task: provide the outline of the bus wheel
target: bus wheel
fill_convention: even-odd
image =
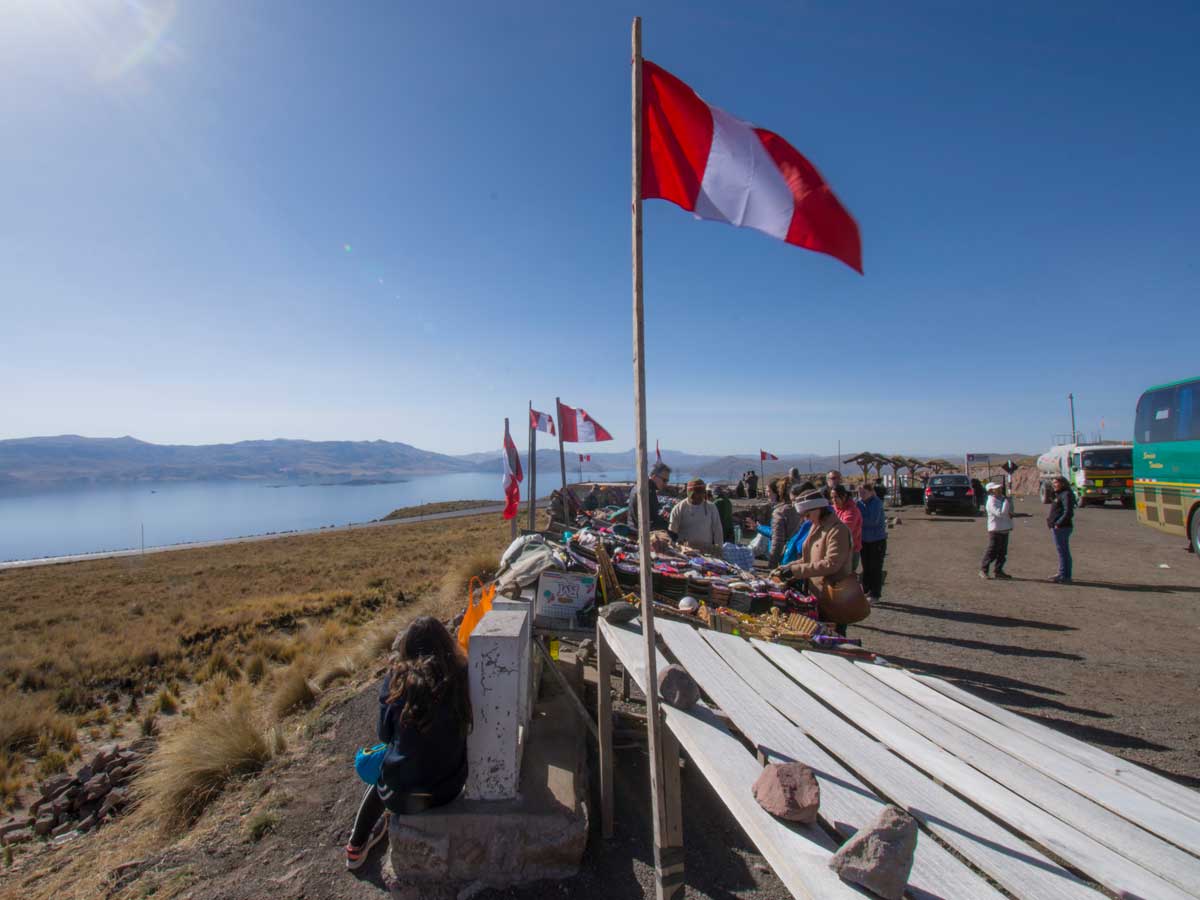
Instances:
[[[1194,554],[1200,557],[1200,507],[1196,507],[1191,513],[1190,520],[1191,549]]]
[[[1040,488],[1041,500],[1042,504],[1048,504],[1052,502],[1052,499],[1047,485],[1043,484]]]

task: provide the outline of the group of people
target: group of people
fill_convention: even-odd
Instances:
[[[759,477],[757,473],[751,469],[744,473],[739,481],[735,490],[735,496],[739,498],[757,498]]]
[[[979,576],[983,579],[1011,580],[1011,576],[1005,572],[1009,541],[1013,527],[1013,506],[1011,498],[1007,497],[1002,483],[991,482],[984,486],[988,496],[985,507],[987,518],[988,544],[981,561]],[[1072,583],[1073,563],[1070,548],[1070,539],[1073,532],[1073,520],[1076,503],[1075,497],[1066,478],[1059,476],[1053,480],[1054,496],[1048,512],[1046,523],[1054,539],[1058,560],[1058,572],[1048,580],[1055,583],[1068,584]]]

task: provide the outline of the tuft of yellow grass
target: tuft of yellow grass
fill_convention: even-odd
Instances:
[[[441,581],[441,601],[447,605],[457,604],[465,608],[467,598],[467,589],[473,577],[478,577],[486,583],[494,578],[498,565],[500,552],[490,547],[481,547],[455,560],[446,570]]]
[[[355,661],[349,656],[344,656],[329,663],[321,670],[316,679],[317,687],[322,690],[326,690],[337,683],[352,677],[356,669]]]
[[[177,712],[179,703],[176,697],[168,688],[164,687],[157,696],[156,700],[157,710],[165,715],[172,715]]]
[[[250,684],[258,684],[262,679],[266,672],[266,662],[264,658],[261,654],[255,653],[247,662],[245,666],[245,673],[247,680]]]
[[[250,775],[264,767],[272,759],[273,747],[253,714],[248,695],[239,693],[227,706],[197,716],[192,722],[182,725],[163,739],[134,788],[143,813],[170,833],[189,827],[232,780]]]
[[[271,711],[276,719],[281,719],[298,710],[309,707],[316,701],[316,694],[306,675],[305,666],[298,661],[284,671],[280,676],[270,704]]]

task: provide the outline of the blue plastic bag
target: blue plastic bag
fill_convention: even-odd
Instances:
[[[380,778],[383,762],[388,745],[380,743],[368,748],[361,748],[357,751],[354,764],[357,775],[364,782],[369,785],[376,785]]]

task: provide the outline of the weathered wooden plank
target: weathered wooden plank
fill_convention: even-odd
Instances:
[[[611,698],[613,662],[613,652],[602,632],[597,628],[596,639],[597,665],[597,726],[599,734],[598,763],[599,767],[601,825],[603,839],[610,839],[613,835],[613,814],[614,780],[612,702]]]
[[[793,896],[800,898],[847,900],[862,900],[864,893],[843,882],[827,866],[836,845],[817,825],[788,827],[763,810],[752,797],[751,788],[762,768],[706,705],[700,704],[691,710],[683,711],[664,706],[664,720],[699,771],[714,788],[732,814]],[[614,627],[601,620],[599,627],[617,657],[639,684],[646,688],[641,631],[626,627]],[[664,667],[668,662],[659,654],[659,664]]]
[[[766,680],[760,671],[763,664],[781,676],[802,657],[790,648],[754,641],[752,647],[734,637],[707,633],[703,636],[726,656],[732,667],[775,705],[894,803],[906,809],[947,844],[1013,894],[1023,898],[1091,898],[1097,900],[1100,895],[1067,870],[1001,826],[834,713],[790,678]],[[948,896],[959,896],[948,889]]]
[[[1110,850],[1090,836],[1075,829],[941,748],[912,728],[852,690],[822,669],[811,657],[825,654],[801,653],[799,662],[789,671],[808,689],[836,708],[856,725],[888,745],[891,749],[1015,830],[1042,845],[1069,864],[1114,892],[1126,891],[1140,897],[1162,900],[1190,900],[1190,895],[1164,879]]]
[[[811,766],[821,786],[820,818],[845,838],[875,819],[886,804],[876,793],[764,699],[789,683],[787,677],[762,658],[738,636],[699,632],[684,623],[659,621],[659,632],[671,652],[770,762],[797,760]],[[933,840],[919,840],[909,881],[909,896],[925,900],[999,896],[984,881]],[[724,638],[723,647],[741,646],[775,677],[762,678],[762,687],[752,684],[743,665],[732,666],[706,639]]]
[[[1200,851],[1200,822],[1165,806],[1133,789],[1106,778],[1099,778],[1093,769],[1073,759],[1048,751],[1046,746],[960,704],[899,670],[872,667],[881,671],[871,673],[943,719],[957,726],[1059,783],[1164,839],[1194,852]],[[1119,847],[1120,838],[1113,833],[1111,846]],[[1095,825],[1100,825],[1104,818],[1096,817]],[[1047,806],[1063,818],[1067,817]],[[1192,882],[1200,885],[1198,877]]]
[[[1165,805],[1200,821],[1200,792],[1194,791],[1122,758],[976,696],[946,681],[913,673],[913,677],[949,697],[1018,732],[1034,739],[1060,753],[1086,765],[1103,775],[1135,789]]]
[[[992,744],[937,713],[937,703],[953,704],[971,715],[975,714],[914,679],[901,670],[877,665],[856,665],[849,660],[829,658],[813,662],[876,705],[882,707],[938,745],[1069,824],[1089,834],[1110,849],[1155,872],[1194,896],[1200,896],[1200,860],[1083,796],[1034,767],[1005,753],[999,744]],[[927,707],[917,701],[929,698],[934,705]]]

